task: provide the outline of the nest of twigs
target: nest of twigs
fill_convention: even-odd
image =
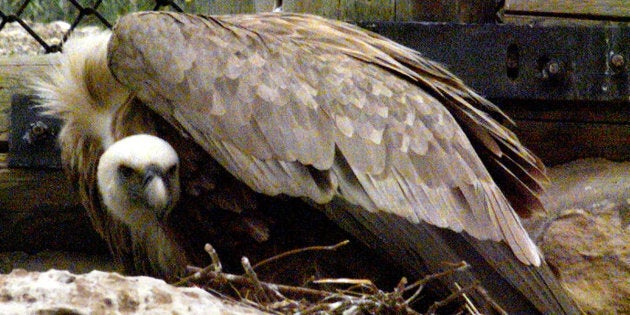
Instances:
[[[271,314],[399,314],[423,314],[413,308],[413,304],[422,296],[423,289],[428,282],[445,277],[470,267],[465,261],[448,267],[445,271],[430,275],[411,283],[404,278],[390,291],[381,290],[369,279],[349,279],[345,278],[313,280],[310,285],[316,287],[292,286],[261,281],[255,271],[256,268],[301,252],[316,250],[334,250],[349,243],[345,241],[331,246],[316,246],[294,250],[272,257],[252,266],[246,256],[240,260],[245,274],[239,275],[223,272],[221,262],[215,250],[210,244],[206,244],[205,249],[212,259],[212,264],[204,268],[188,266],[190,274],[175,285],[186,286],[194,285],[233,301],[249,305]],[[467,296],[472,289],[483,293],[483,289],[477,285],[461,288],[444,299],[431,304],[424,314],[436,314],[443,308],[450,305],[449,309],[457,309],[456,314],[480,314]]]

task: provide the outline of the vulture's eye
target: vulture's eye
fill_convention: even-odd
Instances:
[[[123,178],[128,178],[132,176],[135,172],[136,171],[132,168],[122,165],[119,168],[119,175],[120,173]]]
[[[174,176],[176,174],[177,170],[177,165],[175,165],[171,166],[171,167],[167,169],[167,175],[170,176]]]

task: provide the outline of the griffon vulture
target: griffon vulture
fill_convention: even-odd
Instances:
[[[366,244],[368,249],[388,257],[409,277],[439,270],[445,262],[467,261],[473,267],[450,277],[443,287],[479,283],[508,312],[574,313],[577,308],[558,284],[518,218],[542,207],[537,197],[545,178],[542,164],[501,121],[509,121],[493,104],[476,94],[443,67],[422,57],[419,53],[373,33],[345,23],[308,15],[281,13],[223,16],[201,16],[161,12],[143,12],[122,17],[111,32],[67,41],[58,69],[34,85],[48,113],[63,118],[64,126],[59,136],[64,164],[71,179],[77,186],[95,228],[109,245],[113,256],[131,273],[142,273],[173,279],[181,275],[186,264],[199,263],[204,242],[213,243],[225,256],[239,246],[226,245],[239,242],[264,243],[272,241],[278,224],[256,215],[258,210],[289,200],[314,208]],[[472,293],[472,298],[485,310],[492,308],[482,294]],[[297,222],[300,229],[310,229],[310,222]]]

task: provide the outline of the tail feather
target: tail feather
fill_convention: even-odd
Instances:
[[[336,199],[326,207],[326,214],[334,221],[378,253],[401,265],[405,274],[410,277],[421,277],[428,273],[436,273],[444,270],[447,264],[465,261],[472,267],[441,279],[439,286],[433,288],[446,296],[451,291],[457,291],[457,285],[463,287],[478,284],[487,294],[493,302],[489,301],[483,293],[472,290],[468,296],[483,314],[496,314],[493,301],[509,314],[578,314],[582,312],[557,281],[549,268],[544,262],[538,267],[522,264],[505,243],[488,240],[479,240],[465,233],[457,233],[447,229],[442,229],[423,222],[414,224],[397,216],[381,212],[369,212],[340,199]]]

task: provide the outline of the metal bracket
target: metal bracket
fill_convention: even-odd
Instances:
[[[52,168],[56,169],[61,168],[60,150],[57,144],[57,138],[56,136],[61,128],[61,121],[53,118],[41,115],[41,109],[36,106],[35,97],[15,93],[12,97],[11,116],[11,128],[9,136],[9,148],[8,163],[9,167]]]
[[[358,24],[420,52],[426,57],[442,63],[474,89],[490,99],[564,101],[585,101],[610,102],[630,104],[630,28],[623,26],[542,26],[518,25],[426,23],[422,22],[367,22]]]

